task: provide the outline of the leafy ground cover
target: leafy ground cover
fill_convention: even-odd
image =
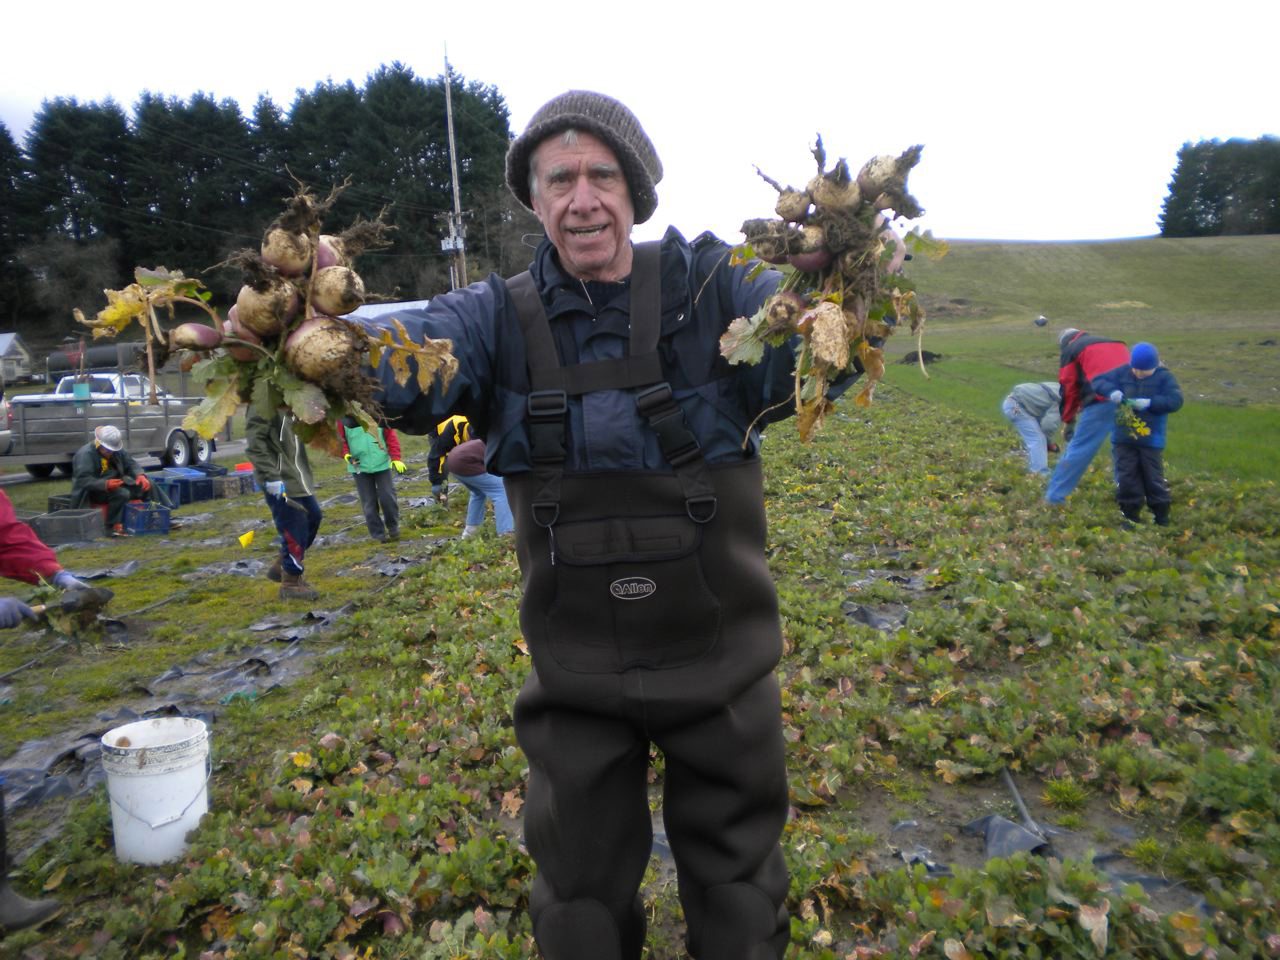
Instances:
[[[1172,528],[1119,528],[1107,471],[1098,463],[1064,511],[1046,512],[1007,426],[909,394],[892,374],[871,410],[839,409],[812,444],[801,445],[784,423],[765,438],[772,563],[781,593],[787,651],[781,668],[794,809],[784,840],[792,875],[793,958],[980,956],[1255,957],[1280,949],[1280,768],[1277,764],[1278,493],[1273,481],[1170,470],[1177,501]],[[330,506],[325,531],[346,533],[313,551],[309,570],[327,608],[348,610],[312,642],[325,651],[304,683],[216,705],[210,809],[182,862],[148,869],[115,861],[106,791],[19,815],[22,885],[65,899],[65,913],[46,929],[10,935],[0,950],[21,957],[532,957],[525,907],[531,866],[519,837],[525,766],[509,726],[509,709],[528,664],[516,621],[518,572],[511,551],[495,537],[458,541],[462,503],[409,510],[400,552],[414,564],[394,578],[379,572],[353,503]],[[137,627],[127,646],[65,647],[13,677],[0,719],[4,748],[136,700],[136,684],[193,655],[233,659],[255,641],[248,627],[267,613],[288,613],[263,578],[184,575],[244,554],[234,537],[266,514],[256,497],[219,504],[213,522],[176,531],[167,543],[146,538],[63,553],[69,566],[135,557],[144,567],[117,582],[116,610]],[[673,870],[658,845],[647,881],[652,960],[683,957]],[[1052,829],[1053,850],[988,859],[984,842],[964,829],[984,816],[1022,822]],[[33,657],[46,641],[31,637],[0,647],[0,673]],[[321,467],[322,500],[351,490],[336,463]],[[265,531],[248,553],[270,556]]]

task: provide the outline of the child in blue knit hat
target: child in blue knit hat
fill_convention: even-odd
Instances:
[[[1158,525],[1170,524],[1171,495],[1164,476],[1163,451],[1166,441],[1167,415],[1180,409],[1184,400],[1179,384],[1171,372],[1160,363],[1158,352],[1151,343],[1141,342],[1132,347],[1129,364],[1096,378],[1094,384],[1098,393],[1108,397],[1118,408],[1112,436],[1112,447],[1118,504],[1127,523],[1139,523],[1144,502],[1150,508]]]

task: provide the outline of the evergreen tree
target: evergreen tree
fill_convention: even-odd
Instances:
[[[163,265],[196,276],[226,258],[232,250],[256,243],[258,228],[251,224],[248,206],[249,183],[254,171],[250,129],[233,100],[216,101],[207,94],[197,93],[187,103],[145,92],[134,108],[131,191],[132,209],[145,212],[136,226],[130,252],[135,264],[149,267]],[[204,278],[216,289],[219,281]],[[229,297],[232,289],[219,291]]]
[[[19,213],[25,172],[24,160],[7,127],[0,121],[0,331],[14,330],[25,318],[32,305],[32,277],[18,257],[18,250],[24,239],[24,225]]]
[[[1233,139],[1223,142],[1216,140],[1184,144],[1178,154],[1178,160],[1160,218],[1162,235],[1168,237],[1235,235],[1280,232],[1280,141],[1273,136],[1251,141]]]

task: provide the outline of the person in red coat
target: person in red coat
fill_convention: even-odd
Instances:
[[[0,576],[32,584],[50,582],[62,589],[88,589],[88,585],[63,569],[53,550],[40,541],[31,527],[17,518],[13,505],[5,493],[0,490]],[[13,597],[2,597],[0,601],[0,629],[16,627],[23,619],[35,616],[28,605]]]
[[[32,584],[48,581],[63,589],[88,589],[88,585],[63,569],[52,550],[39,540],[30,526],[19,520],[7,495],[0,490],[0,576]],[[61,905],[54,899],[30,900],[17,893],[9,884],[7,873],[7,850],[4,813],[3,773],[0,773],[0,929],[17,930],[39,924],[53,916]],[[17,597],[0,597],[0,628],[16,628],[24,619],[34,619],[36,615],[31,607]]]
[[[1094,379],[1129,364],[1129,351],[1124,342],[1095,336],[1074,328],[1066,328],[1059,337],[1060,353],[1059,383],[1061,388],[1060,407],[1062,422],[1073,426],[1069,443],[1059,459],[1049,480],[1044,497],[1049,504],[1061,505],[1078,484],[1096,454],[1109,435],[1114,421],[1115,405],[1095,388]]]

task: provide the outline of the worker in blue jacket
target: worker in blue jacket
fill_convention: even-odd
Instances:
[[[1130,363],[1098,378],[1096,387],[1118,406],[1112,433],[1112,447],[1117,501],[1126,522],[1139,523],[1144,503],[1151,510],[1155,523],[1162,526],[1170,523],[1172,496],[1164,474],[1163,453],[1166,443],[1168,415],[1179,410],[1184,403],[1181,389],[1173,373],[1160,362],[1158,351],[1152,343],[1140,342],[1131,349]]]
[[[496,276],[434,299],[425,309],[394,313],[415,338],[449,338],[459,369],[447,387],[397,383],[385,358],[379,368],[383,408],[395,428],[428,436],[445,415],[463,414],[486,444],[487,469],[503,478],[516,523],[516,545],[523,578],[521,623],[533,664],[514,708],[515,732],[529,762],[524,838],[537,867],[530,904],[535,936],[547,960],[638,960],[644,947],[645,919],[638,890],[652,850],[647,781],[651,743],[665,756],[663,818],[677,870],[690,956],[704,960],[782,957],[788,941],[787,872],[779,842],[789,809],[779,688],[774,672],[782,647],[778,603],[767,561],[759,428],[793,412],[795,347],[770,348],[761,364],[731,366],[719,353],[719,339],[734,318],[753,315],[780,281],[780,274],[732,263],[729,246],[706,233],[690,244],[672,228],[659,243],[631,244],[631,230],[654,214],[662,164],[638,120],[623,104],[597,93],[572,90],[545,103],[507,152],[507,185],[538,217],[546,232],[528,272],[506,282]],[[365,321],[376,332],[390,318]]]

